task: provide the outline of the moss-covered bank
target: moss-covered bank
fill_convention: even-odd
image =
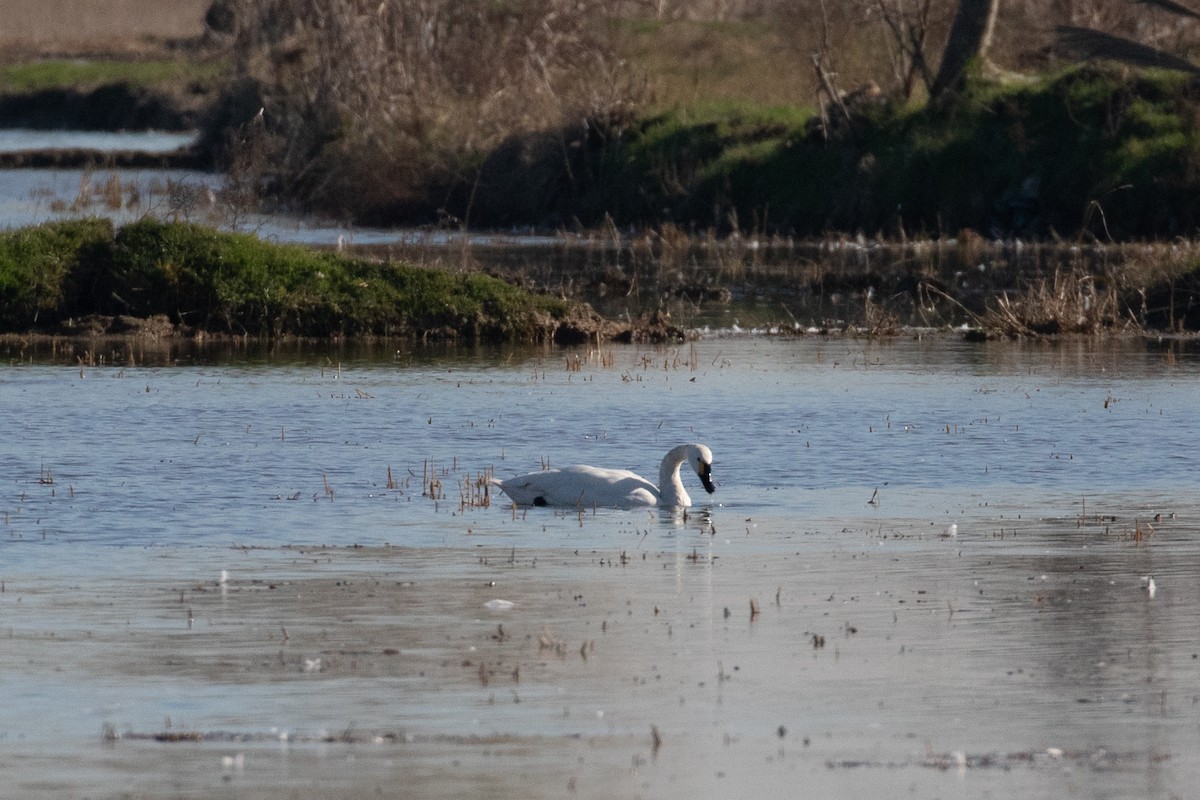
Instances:
[[[266,243],[250,235],[224,233],[196,225],[145,220],[116,229],[106,220],[91,219],[42,225],[0,235],[0,330],[11,333],[32,330],[68,333],[101,333],[128,329],[130,319],[163,319],[170,332],[285,337],[430,337],[482,341],[576,341],[593,335],[618,336],[625,332],[605,323],[585,305],[532,293],[499,279],[478,273],[460,273],[348,258],[336,253]]]

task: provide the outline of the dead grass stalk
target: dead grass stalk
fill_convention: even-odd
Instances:
[[[1093,275],[1074,270],[1068,271],[1056,269],[1051,277],[1033,280],[1020,296],[1013,297],[1007,292],[1001,293],[990,306],[983,319],[986,327],[1014,335],[1048,335],[1068,333],[1091,334],[1118,328],[1137,328],[1137,322],[1126,314],[1116,286]]]

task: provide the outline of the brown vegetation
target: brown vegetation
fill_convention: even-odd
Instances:
[[[1035,280],[1019,295],[1012,297],[1005,291],[989,305],[989,312],[984,318],[985,327],[1015,335],[1050,335],[1066,333],[1091,334],[1124,327],[1136,328],[1135,319],[1124,317],[1124,307],[1116,287],[1104,284],[1094,276],[1081,273],[1056,271],[1052,276]]]
[[[235,4],[232,49],[239,81],[227,104],[227,123],[242,123],[239,139],[252,134],[257,124],[264,130],[279,192],[305,203],[352,209],[392,207],[401,212],[419,190],[423,202],[431,186],[470,183],[472,166],[507,136],[560,127],[565,119],[616,118],[639,105],[642,88],[613,56],[601,0],[533,0],[508,4],[465,4],[447,0],[317,2],[244,0]]]

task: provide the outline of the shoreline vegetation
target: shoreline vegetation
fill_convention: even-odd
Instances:
[[[0,315],[4,333],[71,338],[141,335],[157,337],[296,339],[358,339],[484,342],[579,343],[588,341],[678,338],[682,333],[671,326],[648,319],[625,325],[605,320],[584,303],[531,292],[511,283],[479,272],[457,272],[265,242],[249,234],[219,232],[196,224],[145,219],[117,228],[106,219],[83,219],[41,225],[0,234]]]
[[[648,66],[667,72],[632,42],[670,41],[666,23],[604,0],[542,0],[510,4],[465,4],[442,0],[393,4],[227,1],[233,21],[223,39],[233,67],[206,121],[202,141],[220,167],[269,202],[370,225],[443,224],[479,229],[530,227],[544,230],[651,229],[667,224],[697,234],[817,237],[840,233],[892,239],[946,237],[967,229],[988,237],[1112,242],[1190,236],[1200,228],[1200,68],[1131,68],[1093,47],[1084,61],[1049,57],[1059,45],[1048,20],[1024,20],[1032,41],[1012,48],[1042,60],[1028,71],[988,70],[983,56],[967,63],[951,88],[937,95],[933,80],[884,78],[905,69],[867,48],[900,48],[899,61],[937,57],[932,44],[917,54],[904,38],[880,36],[880,17],[891,4],[767,3],[741,20],[698,26],[728,47],[774,32],[776,60],[757,63],[759,83],[786,82],[792,69],[816,76],[809,91],[789,102],[697,88],[693,97],[657,97]],[[929,41],[942,39],[959,2],[938,2],[941,21],[897,13],[900,27],[920,25]],[[840,83],[841,65],[863,61],[881,82]],[[708,55],[730,54],[711,43]]]
[[[894,243],[843,238],[807,241],[708,238],[702,241],[670,229],[637,238],[567,238],[541,266],[501,267],[503,244],[493,253],[491,274],[484,274],[469,244],[454,265],[362,246],[347,252],[266,242],[250,234],[225,232],[189,222],[145,219],[116,228],[108,219],[90,218],[42,224],[0,234],[0,335],[16,340],[133,337],[209,340],[257,339],[264,341],[340,340],[429,342],[599,344],[610,341],[677,342],[694,334],[672,320],[664,300],[684,297],[693,308],[727,305],[736,294],[770,293],[782,285],[799,299],[859,298],[855,318],[797,318],[782,301],[774,332],[887,336],[918,330],[950,332],[972,339],[1098,335],[1187,336],[1200,329],[1200,243],[1097,245],[1004,243],[966,235],[955,240]],[[586,300],[637,295],[644,312],[605,319]]]
[[[944,39],[955,3],[935,1],[922,16],[888,17],[884,1],[820,9],[818,31],[795,4],[763,2],[763,11],[708,22],[699,15],[651,18],[639,7],[585,0],[563,13],[563,0],[471,6],[440,0],[401,4],[218,0],[209,7],[203,37],[121,58],[29,58],[0,66],[0,118],[29,127],[200,129],[197,146],[168,154],[65,152],[4,154],[0,167],[206,166],[223,171],[240,207],[324,215],[362,225],[474,230],[537,230],[618,243],[606,286],[673,271],[689,277],[649,283],[662,292],[711,293],[710,303],[759,279],[798,281],[803,292],[861,296],[861,316],[844,327],[877,335],[902,330],[909,320],[943,329],[965,325],[978,336],[1038,336],[1153,331],[1176,335],[1200,330],[1200,70],[1129,67],[1095,56],[1083,64],[1056,60],[1039,11],[1011,7],[999,18],[999,35],[1017,42],[1002,63],[973,64],[953,92],[932,100],[921,87],[925,41]],[[392,260],[277,246],[184,223],[75,221],[8,232],[0,244],[0,327],[10,332],[101,334],[122,329],[194,336],[457,338],[478,341],[590,341],[596,338],[674,338],[683,333],[659,312],[625,325],[603,320],[572,293],[546,294],[556,279],[482,275],[477,260],[465,256],[457,270],[421,270]],[[736,269],[710,268],[717,250],[736,252]],[[1185,59],[1195,37],[1175,37]]]

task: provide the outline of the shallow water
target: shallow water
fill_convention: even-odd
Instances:
[[[1200,778],[1198,467],[1197,351],[1131,340],[1044,345],[926,340],[710,338],[674,349],[625,346],[573,353],[510,348],[382,353],[273,354],[96,367],[12,356],[0,370],[0,690],[1,796],[363,797],[404,791],[418,797],[712,797],[777,795],[803,785],[813,796],[1184,797]],[[479,506],[476,480],[581,460],[654,472],[660,453],[686,439],[712,446],[718,491],[684,517],[644,511],[515,512],[498,496]]]
[[[86,149],[104,152],[121,151],[137,151],[153,153],[167,153],[190,146],[197,140],[197,132],[137,131],[109,132],[105,131],[48,130],[0,128],[0,152],[15,152],[41,150]]]
[[[465,238],[456,231],[352,227],[319,218],[280,213],[262,214],[239,212],[222,202],[223,179],[220,174],[191,170],[147,168],[97,168],[24,168],[0,170],[0,228],[9,229],[84,216],[104,217],[120,225],[146,217],[194,222],[254,234],[271,241],[324,246],[345,245],[413,247],[418,246],[445,247]],[[104,135],[95,132],[61,132],[59,147],[120,148],[124,146],[152,152],[180,139],[174,134],[139,137],[124,133]],[[518,244],[523,247],[542,247],[560,241],[554,237],[492,234],[470,235],[470,243],[484,245]],[[0,130],[0,151],[27,149],[21,132]]]

